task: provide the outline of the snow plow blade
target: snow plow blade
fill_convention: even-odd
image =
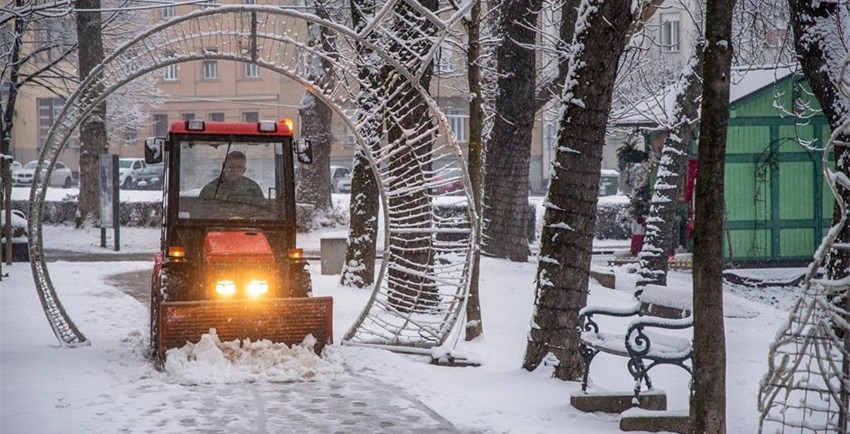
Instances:
[[[312,334],[316,341],[314,349],[318,355],[325,345],[332,343],[333,303],[332,297],[317,297],[313,298],[294,298],[265,300],[260,302],[248,300],[167,302],[161,303],[159,313],[159,335],[157,345],[157,357],[163,362],[167,349],[183,347],[187,342],[195,343],[213,327],[222,342],[248,338],[254,341],[266,339],[276,343],[284,343],[290,346],[301,343],[307,335]]]

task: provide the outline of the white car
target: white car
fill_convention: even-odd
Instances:
[[[18,162],[17,160],[13,160],[11,164],[11,173],[13,173],[22,168],[23,167],[22,163]]]
[[[337,191],[340,193],[349,193],[351,190],[351,184],[352,178],[351,173],[341,179],[337,183]]]
[[[347,167],[341,166],[330,166],[331,184],[333,193],[339,193],[339,183],[343,178],[350,177],[351,171]]]
[[[50,186],[59,186],[65,188],[70,188],[73,183],[73,175],[71,169],[62,162],[56,162],[49,183]],[[28,186],[32,185],[35,171],[38,161],[34,160],[29,162],[20,169],[13,172],[12,177],[12,182],[13,186]]]
[[[134,188],[136,176],[140,174],[146,165],[143,158],[119,158],[119,184],[120,188],[129,189]]]

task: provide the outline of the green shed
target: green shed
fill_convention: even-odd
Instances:
[[[804,77],[794,73],[792,66],[759,69],[735,70],[730,91],[730,110],[725,177],[726,218],[724,224],[724,258],[737,263],[763,264],[809,261],[829,225],[832,214],[833,198],[822,178],[822,153],[817,149],[823,147],[830,135],[830,128]],[[652,123],[635,122],[640,118],[632,116],[618,122],[616,126],[653,127]],[[696,142],[690,151],[696,157]]]

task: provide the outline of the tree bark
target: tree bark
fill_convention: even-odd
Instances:
[[[350,222],[345,261],[341,275],[341,284],[361,288],[373,285],[378,227],[379,202],[377,181],[368,161],[363,154],[364,150],[357,147],[353,163],[350,199]],[[368,49],[361,45],[356,48],[363,63],[358,74],[362,86],[372,87],[370,91],[362,92],[358,95],[357,104],[366,113],[365,120],[360,128],[359,135],[367,141],[367,148],[378,149],[382,133],[376,92],[377,80],[376,74],[381,65],[369,64],[370,60],[375,58]],[[357,31],[361,30],[374,15],[375,5],[374,0],[350,0],[353,27]]]
[[[724,182],[726,147],[729,113],[730,72],[733,54],[731,28],[734,0],[711,0],[707,2],[706,23],[706,48],[704,54],[704,87],[702,97],[698,159],[699,167],[695,189],[695,219],[693,294],[694,318],[694,351],[692,389],[690,400],[690,428],[692,433],[711,434],[725,433],[726,417],[726,356],[723,305],[722,251],[724,212]]]
[[[677,93],[674,111],[668,124],[671,128],[664,142],[649,212],[645,242],[639,256],[640,262],[638,286],[644,286],[648,284],[667,285],[668,255],[676,249],[677,226],[680,220],[679,211],[684,184],[687,180],[688,149],[693,137],[693,132],[699,116],[699,98],[702,92],[702,63],[704,44],[700,42],[694,47],[694,51],[677,84],[674,88]]]
[[[839,81],[839,65],[829,64],[830,59],[841,60],[847,54],[846,47],[836,45],[832,39],[845,30],[837,28],[839,8],[844,3],[840,2],[801,0],[789,0],[791,23],[793,28],[795,49],[803,71],[831,127],[834,132],[848,117],[848,101],[839,92],[836,85]],[[831,248],[825,267],[827,276],[831,281],[840,279],[850,274],[850,250]],[[850,176],[850,149],[846,146],[836,146],[834,150],[836,166],[836,171]],[[844,225],[835,243],[850,243],[850,222]],[[838,188],[846,205],[850,203],[850,190]],[[837,223],[840,219],[840,209],[836,203],[833,212],[832,223]],[[838,139],[845,143],[850,142],[850,135],[842,134]],[[836,53],[832,51],[839,46],[841,51]]]
[[[26,29],[26,21],[21,17],[16,17],[13,26],[13,39],[8,63],[3,69],[9,68],[8,75],[8,89],[7,98],[4,105],[0,100],[0,113],[2,113],[2,121],[0,121],[0,154],[10,159],[11,141],[20,74],[20,60],[23,34]],[[11,174],[10,165],[5,164],[0,173],[0,181],[4,187],[2,210],[6,222],[11,222]],[[12,243],[12,229],[10,223],[3,229],[6,243],[3,247],[6,252],[8,262],[11,263]],[[23,6],[23,0],[15,0],[15,6]],[[1,264],[0,266],[0,281],[3,276]],[[4,70],[2,76],[7,76]]]
[[[76,221],[76,227],[85,226],[89,220],[100,219],[99,188],[99,156],[109,152],[105,119],[107,110],[106,101],[95,106],[88,118],[84,120],[80,129],[80,188],[78,214]],[[99,10],[101,6],[100,0],[78,0],[77,5],[78,11],[76,17],[79,54],[79,78],[81,82],[87,78],[95,67],[102,62],[104,55],[101,28],[101,12],[81,12],[87,9]],[[103,84],[93,84],[91,97],[102,94]]]
[[[296,195],[298,202],[312,205],[316,211],[329,211],[332,207],[330,168],[331,140],[331,127],[333,112],[325,103],[310,92],[305,92],[299,107],[299,116],[301,120],[301,136],[310,139],[313,147],[313,164],[300,166]],[[328,58],[313,56],[309,66],[308,79],[314,82],[319,82],[322,87],[330,86],[333,80],[332,75],[325,72],[333,70]],[[329,29],[315,24],[309,24],[308,46],[319,47],[327,54],[335,51],[330,41]],[[319,2],[307,2],[321,18],[329,18],[325,9]]]
[[[427,132],[431,127],[430,111],[424,97],[410,87],[398,92],[394,90],[399,86],[407,86],[391,68],[383,68],[382,77],[386,87],[385,95],[393,95],[388,102],[388,112],[396,118],[386,120],[388,142],[397,145],[394,155],[389,158],[389,175],[398,181],[394,194],[389,198],[389,207],[395,210],[395,216],[406,228],[421,231],[395,234],[395,242],[390,244],[390,253],[401,260],[404,268],[394,267],[388,270],[389,301],[399,312],[427,311],[436,304],[438,296],[432,280],[425,277],[433,273],[431,262],[433,258],[431,240],[428,230],[431,226],[433,212],[430,192],[423,188],[415,188],[425,184],[425,174],[430,171],[429,155],[434,139]],[[401,40],[409,44],[404,48],[399,47],[394,52],[402,65],[410,65],[410,70],[419,70],[421,57],[431,49],[431,36],[436,33],[435,26],[407,3],[398,3],[395,13],[402,19],[394,30]],[[419,81],[423,89],[429,89],[433,69],[428,68]],[[434,12],[438,6],[438,0],[426,0],[419,3],[426,8]]]
[[[495,103],[496,116],[486,151],[484,186],[484,226],[482,247],[485,254],[520,262],[528,261],[529,250],[526,224],[530,217],[528,201],[530,146],[535,116],[535,53],[522,44],[534,45],[536,36],[534,29],[537,11],[541,8],[542,0],[524,0],[520,1],[504,1],[494,6],[500,9],[498,31],[504,39],[496,50],[498,79],[496,84],[499,91]]]
[[[475,217],[480,225],[482,208],[481,187],[482,179],[482,156],[483,146],[482,135],[484,118],[482,107],[481,68],[479,63],[480,51],[480,26],[481,0],[475,0],[470,12],[470,18],[465,23],[468,35],[467,60],[467,76],[469,91],[471,98],[469,105],[469,118],[468,167],[476,213]],[[481,253],[479,249],[481,239],[479,231],[474,241],[476,248],[473,252],[470,279],[470,289],[466,309],[465,340],[470,341],[483,334],[483,326],[480,301],[479,285]]]
[[[558,144],[553,162],[554,172],[546,200],[540,259],[538,267],[534,318],[527,345],[523,368],[534,370],[548,354],[553,353],[559,361],[554,376],[564,380],[579,380],[583,371],[583,363],[579,353],[575,328],[579,310],[586,305],[591,256],[604,137],[619,60],[626,43],[626,34],[633,20],[629,0],[596,0],[583,3],[576,26],[582,25],[573,42],[573,55],[563,101],[565,107],[560,122]]]

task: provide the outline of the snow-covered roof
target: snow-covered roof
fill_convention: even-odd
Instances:
[[[730,89],[730,103],[733,103],[764,88],[776,83],[796,72],[798,68],[797,65],[774,65],[757,68],[733,68]],[[611,115],[612,125],[618,126],[641,125],[656,125],[667,119],[667,114],[672,112],[675,96],[672,86],[665,88],[661,95],[651,95],[623,111]]]

